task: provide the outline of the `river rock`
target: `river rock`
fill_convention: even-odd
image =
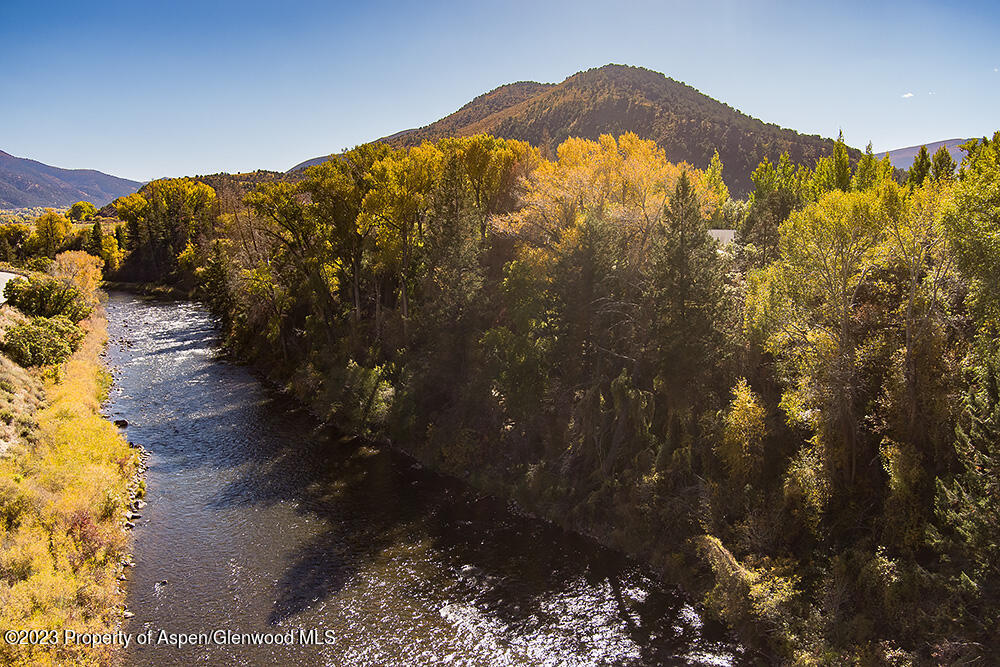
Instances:
[[[470,565],[464,565],[459,571],[459,575],[464,578],[474,578],[479,576],[483,574],[483,570],[478,567]]]

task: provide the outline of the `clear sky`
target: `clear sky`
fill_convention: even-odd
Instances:
[[[804,132],[833,136],[842,128],[849,144],[883,150],[949,138],[984,135],[1000,127],[1000,10],[991,2],[753,2],[701,0],[646,2],[548,1],[433,2],[186,1],[74,2],[0,0],[0,150],[57,166],[91,168],[134,179],[262,168],[284,170],[301,161],[438,119],[498,85],[519,80],[557,82],[578,71],[612,62],[642,66],[664,73],[760,119]]]

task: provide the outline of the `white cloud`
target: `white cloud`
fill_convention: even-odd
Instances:
[[[911,92],[904,93],[901,97],[905,99],[911,98],[915,95]]]
[[[1000,72],[1000,68],[994,67],[993,71],[996,72]]]

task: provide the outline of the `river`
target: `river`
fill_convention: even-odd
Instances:
[[[110,417],[128,419],[127,437],[148,449],[147,502],[134,530],[134,567],[128,568],[128,633],[152,633],[152,646],[129,646],[125,662],[138,665],[240,664],[367,665],[580,665],[739,664],[739,648],[672,587],[657,582],[627,558],[586,539],[517,513],[502,503],[419,467],[410,459],[391,450],[348,443],[331,434],[289,400],[269,389],[249,370],[218,358],[214,322],[202,307],[188,302],[157,302],[113,292],[107,307],[110,340],[107,355],[116,381],[104,410]],[[266,632],[272,641],[295,637],[294,645],[230,643]],[[193,644],[179,649],[162,633],[194,633]]]

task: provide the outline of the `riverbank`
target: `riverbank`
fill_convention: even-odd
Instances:
[[[0,558],[0,628],[7,630],[72,630],[78,633],[104,633],[120,628],[124,613],[123,568],[132,556],[127,524],[135,496],[142,493],[140,452],[128,444],[121,432],[101,415],[100,406],[111,384],[111,376],[99,360],[107,340],[106,321],[99,311],[81,323],[87,334],[78,350],[60,367],[43,371],[24,370],[0,354],[0,403],[0,421],[7,448],[0,463],[0,533],[4,545]],[[32,642],[27,634],[16,643],[0,642],[0,664],[108,664],[113,658],[109,648],[93,649],[81,644]],[[5,318],[17,319],[18,312],[4,305]]]
[[[118,291],[162,299],[189,299],[193,298],[193,294],[183,290],[174,286],[150,282],[103,281],[101,288],[107,292]]]

